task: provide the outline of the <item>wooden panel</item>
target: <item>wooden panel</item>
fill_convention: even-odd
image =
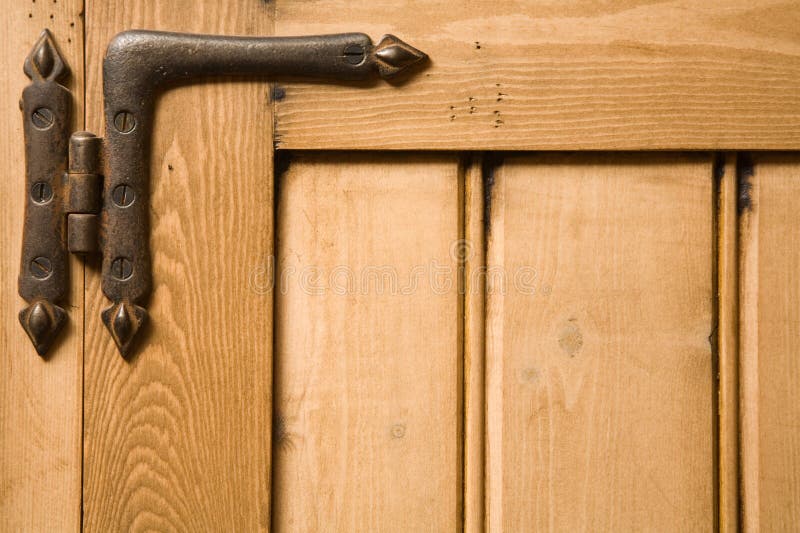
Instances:
[[[800,269],[800,158],[796,155],[759,155],[754,166],[740,165],[740,206],[742,210],[741,250],[742,256],[741,330],[742,388],[742,437],[745,526],[746,531],[793,531],[800,522],[800,357],[800,285],[797,280]]]
[[[81,18],[82,2],[78,0],[62,0],[58,3],[2,0],[0,4],[0,154],[4,174],[0,182],[0,309],[0,461],[0,531],[76,531],[80,528],[82,346],[81,331],[83,320],[83,264],[77,260],[71,260],[71,289],[67,300],[61,303],[68,313],[68,321],[45,360],[37,355],[16,317],[25,304],[17,294],[17,278],[19,271],[25,187],[23,124],[18,105],[23,89],[30,81],[22,72],[23,62],[44,27],[50,28],[72,73],[65,83],[74,93],[73,125],[77,130],[83,126],[83,23]]]
[[[714,525],[713,381],[710,336],[712,329],[712,166],[708,156],[667,154],[555,155],[508,158],[494,173],[491,193],[487,290],[487,473],[488,522],[490,531],[577,530],[712,530]]]
[[[97,263],[87,291],[85,425],[85,526],[87,531],[252,531],[268,529],[271,414],[272,295],[269,284],[273,238],[271,113],[266,82],[222,80],[170,90],[159,101],[153,139],[151,240],[155,289],[149,303],[150,323],[137,353],[129,363],[120,358],[98,315],[108,304],[100,290]],[[91,1],[87,4],[88,127],[102,132],[101,61],[105,45],[115,33],[128,27],[228,34],[270,34],[272,21],[269,5],[260,1],[235,4],[181,0],[130,3]]]
[[[718,189],[717,222],[717,291],[718,329],[716,334],[718,357],[718,429],[719,463],[718,480],[719,502],[719,525],[722,532],[739,532],[740,499],[739,474],[739,408],[738,299],[739,288],[738,265],[738,226],[737,205],[736,154],[731,153],[719,158],[715,167],[715,184]]]
[[[616,0],[601,2],[589,0],[520,0],[500,2],[493,0],[442,0],[408,3],[385,0],[354,2],[350,0],[277,0],[276,32],[282,35],[361,30],[376,38],[392,32],[431,55],[431,66],[402,87],[387,85],[345,86],[292,83],[285,86],[285,97],[277,104],[277,137],[282,148],[498,149],[690,149],[800,148],[800,44],[800,12],[795,3],[782,0],[722,0],[704,3],[691,0]]]
[[[277,220],[279,287],[276,304],[274,491],[273,525],[275,531],[455,531],[462,518],[459,509],[461,455],[460,446],[458,292],[453,248],[459,236],[458,160],[455,156],[310,154],[295,157],[280,182]]]

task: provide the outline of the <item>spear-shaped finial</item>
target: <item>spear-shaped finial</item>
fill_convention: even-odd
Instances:
[[[58,51],[53,37],[48,29],[44,29],[26,59],[24,63],[23,69],[26,75],[33,81],[54,81],[59,79],[67,72],[67,68]]]
[[[116,303],[103,311],[101,315],[102,320],[110,333],[121,355],[127,358],[136,335],[146,320],[147,316],[146,310],[142,307],[124,300]]]
[[[35,349],[40,356],[44,357],[66,321],[66,312],[60,307],[44,299],[38,299],[19,313],[19,320],[34,346]]]
[[[393,77],[415,64],[420,63],[429,57],[424,53],[393,35],[387,34],[382,39],[378,45],[376,45],[373,51],[380,76],[384,78],[388,78]]]

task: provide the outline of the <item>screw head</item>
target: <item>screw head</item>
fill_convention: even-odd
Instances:
[[[349,44],[344,51],[344,57],[346,62],[352,65],[357,65],[361,64],[364,60],[366,55],[365,50],[363,46],[359,44]]]
[[[53,195],[53,191],[49,182],[40,181],[33,184],[31,191],[31,197],[34,202],[38,204],[46,204],[52,199]]]
[[[124,281],[130,278],[133,273],[133,263],[129,258],[122,256],[114,258],[111,263],[111,275],[116,279],[120,281]]]
[[[127,184],[118,184],[112,191],[112,199],[115,205],[122,208],[130,206],[133,202],[135,198],[135,194],[133,188]]]
[[[55,118],[53,112],[49,108],[43,107],[39,107],[32,112],[31,119],[32,122],[35,127],[40,130],[46,130],[53,126]]]
[[[132,113],[128,111],[119,111],[114,118],[114,126],[117,131],[121,133],[125,134],[129,133],[134,130],[136,123],[135,119]]]
[[[47,279],[53,273],[52,264],[49,258],[42,256],[38,256],[33,259],[30,264],[30,271],[32,276],[37,279],[42,280]]]

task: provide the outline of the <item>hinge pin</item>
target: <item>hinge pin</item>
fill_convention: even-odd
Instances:
[[[86,254],[98,251],[98,217],[102,204],[102,180],[100,164],[100,154],[103,140],[88,132],[76,132],[70,137],[69,168],[67,176],[68,190],[68,200],[66,208],[67,217],[67,240],[68,250],[73,253]]]

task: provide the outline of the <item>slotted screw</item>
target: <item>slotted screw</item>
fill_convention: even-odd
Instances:
[[[345,48],[344,53],[345,61],[350,64],[357,65],[363,62],[365,57],[365,50],[363,46],[359,44],[350,44]]]
[[[43,204],[48,202],[52,199],[53,193],[51,185],[49,183],[40,181],[35,183],[34,184],[31,191],[31,196],[34,202],[39,204]]]
[[[128,207],[133,203],[135,196],[133,188],[126,184],[120,184],[115,187],[112,192],[112,199],[115,205],[119,207]]]
[[[31,116],[31,120],[35,127],[41,130],[49,129],[54,124],[54,114],[49,108],[41,107],[34,110]]]
[[[114,125],[118,132],[125,134],[131,132],[135,127],[135,119],[132,113],[125,111],[120,111],[114,118]]]
[[[112,260],[111,267],[111,273],[114,278],[120,281],[124,281],[130,278],[133,272],[133,265],[131,259],[121,256]]]
[[[30,268],[31,274],[36,278],[42,280],[47,279],[52,273],[52,264],[49,258],[42,256],[38,256],[31,261]]]

